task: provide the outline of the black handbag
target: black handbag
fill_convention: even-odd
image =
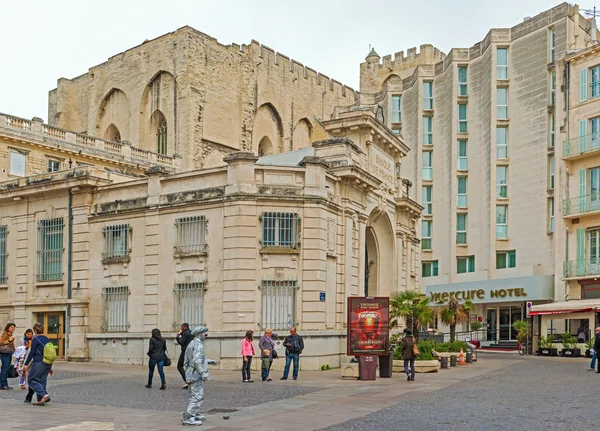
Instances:
[[[15,378],[19,377],[19,374],[15,369],[14,365],[10,364],[12,365],[9,366],[7,378]]]
[[[167,357],[164,361],[164,366],[167,367],[168,367],[172,365],[172,363],[171,359],[167,356]]]
[[[272,352],[272,357],[273,359],[277,359],[278,357],[278,355],[275,349],[273,349]]]

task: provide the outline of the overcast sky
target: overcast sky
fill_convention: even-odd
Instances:
[[[222,43],[248,43],[253,39],[355,89],[359,88],[359,65],[368,53],[369,43],[382,56],[423,44],[430,43],[447,53],[453,47],[469,47],[481,40],[492,27],[510,27],[522,21],[525,16],[533,16],[558,4],[559,0],[418,0],[306,0],[300,1],[278,0],[215,1],[199,0],[106,0],[100,1],[30,0],[24,3],[14,1],[3,3],[0,14],[0,112],[28,118],[38,116],[47,121],[47,92],[56,86],[56,80],[61,77],[71,78],[87,72],[88,68],[106,61],[108,57],[185,25],[189,25],[216,38]],[[593,0],[581,2],[581,8],[592,8]]]

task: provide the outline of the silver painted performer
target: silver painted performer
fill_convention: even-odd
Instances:
[[[189,387],[189,402],[187,410],[183,415],[182,425],[201,425],[203,420],[205,420],[205,416],[200,415],[200,409],[204,399],[204,382],[210,379],[208,368],[208,364],[217,365],[217,362],[207,358],[203,344],[208,328],[203,326],[198,326],[192,332],[194,338],[187,347],[185,354],[184,367],[185,369],[186,381]]]

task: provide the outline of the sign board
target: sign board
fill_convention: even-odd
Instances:
[[[526,304],[526,317],[529,317],[529,314],[532,306],[532,302],[531,301],[527,301]]]
[[[395,186],[395,169],[396,169],[394,161],[391,157],[374,145],[370,145],[370,155],[369,153],[370,161],[369,172],[382,180],[385,184],[388,190],[393,190]]]
[[[356,356],[367,355],[372,356],[389,354],[389,297],[348,297],[347,352],[348,356]]]
[[[324,292],[320,292],[320,301],[325,301],[326,299],[326,293]]]

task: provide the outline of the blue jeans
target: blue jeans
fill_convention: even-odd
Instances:
[[[404,369],[407,376],[415,377],[415,369],[414,362],[415,364],[415,359],[404,359]]]
[[[164,365],[164,360],[157,361],[155,360],[150,359],[148,365],[149,369],[148,380],[148,385],[151,385],[152,383],[155,367],[158,366],[158,371],[161,381],[162,385],[166,384],[166,381],[163,369]]]
[[[39,401],[43,396],[47,395],[46,388],[48,375],[53,365],[46,364],[40,361],[30,363],[30,367],[27,371],[27,379],[30,390],[31,388],[36,394]]]
[[[1,362],[0,381],[0,387],[8,387],[8,377],[7,379],[8,372],[11,362],[12,355],[10,354],[1,354],[0,357]]]
[[[592,356],[592,358],[590,366],[591,369],[594,369],[596,364],[597,357],[597,353],[595,351]]]
[[[293,379],[297,378],[298,374],[299,358],[299,354],[287,354],[286,357],[286,364],[284,369],[283,378],[288,378],[290,365],[293,359]]]

